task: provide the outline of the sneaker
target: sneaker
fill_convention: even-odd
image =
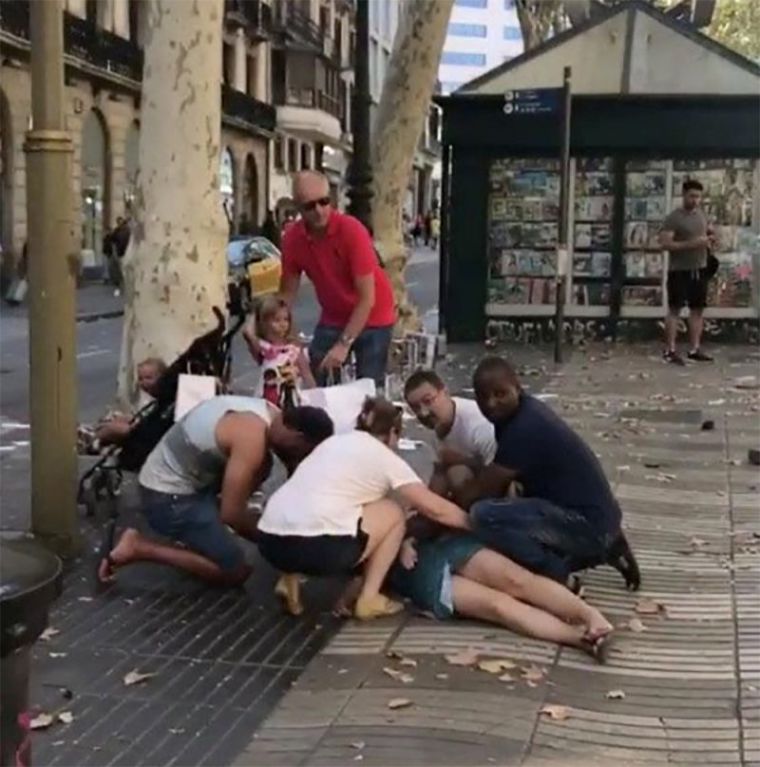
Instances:
[[[682,366],[686,364],[683,359],[676,351],[672,350],[667,350],[663,352],[663,360],[668,363]]]
[[[700,349],[696,349],[691,351],[687,354],[688,359],[692,361],[705,362],[710,362],[715,361],[713,357],[705,353]]]

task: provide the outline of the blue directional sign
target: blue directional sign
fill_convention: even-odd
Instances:
[[[506,116],[526,115],[530,116],[535,115],[558,113],[561,107],[563,88],[546,88],[543,89],[505,91],[503,111]]]

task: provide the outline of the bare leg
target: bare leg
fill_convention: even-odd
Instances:
[[[460,575],[546,611],[564,621],[574,624],[582,624],[588,637],[593,638],[605,635],[612,630],[612,626],[597,609],[589,605],[562,585],[548,578],[532,573],[500,554],[491,550],[483,549],[476,553],[459,571]]]
[[[194,551],[158,543],[147,538],[134,529],[128,527],[110,553],[100,564],[98,574],[101,581],[106,582],[113,579],[115,570],[128,564],[140,561],[151,561],[172,566],[186,571],[208,582],[219,585],[238,585],[243,583],[251,573],[252,567],[244,565],[232,571],[222,570],[217,564]]]
[[[690,345],[690,351],[697,351],[700,347],[704,323],[703,320],[703,311],[700,309],[691,309],[690,312],[688,321]]]
[[[332,611],[334,616],[339,617],[350,617],[362,587],[362,578],[358,576],[354,576],[346,585]]]
[[[287,611],[292,615],[297,616],[303,613],[304,608],[301,600],[300,589],[300,576],[297,574],[288,573],[282,575],[277,582],[274,590],[275,594],[283,600]]]
[[[676,349],[677,330],[678,320],[678,312],[669,311],[665,319],[665,343],[667,351],[675,351]]]
[[[393,501],[386,499],[363,506],[362,511],[362,528],[370,537],[362,559],[365,563],[364,572],[364,579],[356,604],[355,613],[358,618],[369,618],[399,612],[402,607],[401,603],[395,603],[382,596],[380,592],[384,579],[397,556],[405,533],[405,516],[400,506]]]
[[[453,602],[455,611],[462,616],[471,617],[500,625],[527,636],[554,642],[579,648],[583,647],[583,628],[573,626],[540,609],[523,603],[506,594],[488,587],[461,575],[455,575],[452,580]]]

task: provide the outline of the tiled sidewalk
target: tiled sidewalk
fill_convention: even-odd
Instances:
[[[760,765],[760,512],[760,470],[747,464],[747,448],[760,446],[760,392],[732,386],[741,376],[758,375],[758,358],[751,348],[719,348],[715,365],[668,368],[644,349],[591,349],[575,356],[544,390],[558,396],[549,400],[590,442],[600,456],[624,508],[626,525],[643,572],[643,589],[636,595],[624,592],[620,576],[607,567],[584,575],[585,596],[619,626],[620,636],[607,666],[592,665],[580,652],[519,638],[505,630],[467,622],[439,623],[411,615],[367,625],[347,623],[316,658],[256,734],[237,766],[315,765],[336,767],[356,763],[386,767],[421,765],[505,765],[586,767],[593,765]],[[532,664],[547,672],[533,687],[515,670],[511,684],[482,671],[448,665],[443,655],[474,647],[482,656],[508,658],[524,669]],[[664,605],[663,615],[637,615],[634,606],[645,597]],[[405,671],[414,678],[407,685],[383,673],[384,666]],[[566,718],[554,720],[540,710],[547,704],[565,707]],[[407,698],[412,704],[394,711],[387,706],[392,698]],[[646,630],[633,632],[627,623],[638,616]],[[401,657],[416,661],[416,667],[401,665]],[[706,420],[714,421],[713,430],[701,430]],[[622,696],[608,699],[611,691],[622,691]]]

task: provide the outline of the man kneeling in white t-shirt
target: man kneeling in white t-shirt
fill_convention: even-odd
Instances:
[[[474,400],[452,396],[440,376],[433,370],[421,369],[414,372],[406,382],[404,390],[405,400],[421,424],[435,432],[439,442],[436,462],[429,489],[444,497],[456,496],[457,490],[479,473],[485,465],[492,463],[496,450],[494,427],[483,415]]]

